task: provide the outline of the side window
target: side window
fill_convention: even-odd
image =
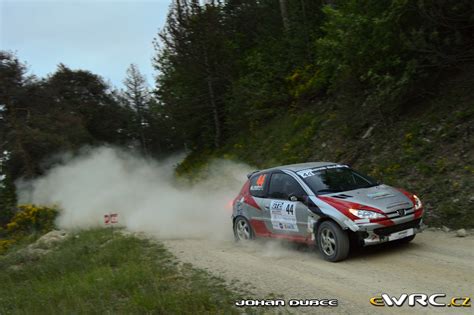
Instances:
[[[289,175],[282,173],[274,173],[271,177],[268,195],[270,198],[279,199],[288,199],[290,195],[302,196],[306,194],[302,187],[300,185],[294,178]]]
[[[252,196],[259,197],[264,197],[265,195],[265,189],[268,182],[268,174],[259,174],[254,176],[253,176],[250,181],[250,192]]]

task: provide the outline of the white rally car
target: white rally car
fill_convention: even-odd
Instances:
[[[394,188],[377,182],[370,178],[355,171],[346,165],[326,162],[309,163],[288,165],[249,173],[248,179],[233,202],[233,212],[232,216],[234,233],[236,240],[248,240],[258,237],[267,237],[284,239],[311,244],[317,244],[320,252],[325,259],[331,261],[339,261],[345,259],[349,252],[351,237],[363,245],[369,245],[396,240],[408,242],[414,239],[415,235],[423,229],[422,219],[423,207],[419,197],[402,189]]]

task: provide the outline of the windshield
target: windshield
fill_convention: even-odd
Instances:
[[[346,166],[341,166],[326,168],[316,168],[298,172],[298,175],[301,176],[308,186],[317,194],[324,194],[347,191],[362,188],[372,187],[378,185],[376,181],[368,177],[358,173]]]

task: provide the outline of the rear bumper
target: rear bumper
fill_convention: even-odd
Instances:
[[[365,246],[378,244],[411,236],[421,232],[426,228],[422,221],[422,217],[414,220],[386,227],[380,227],[370,230],[361,231],[357,232],[363,246]]]

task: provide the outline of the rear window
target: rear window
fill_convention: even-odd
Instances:
[[[259,197],[264,197],[265,194],[264,194],[266,186],[268,182],[268,174],[260,174],[253,176],[250,181],[250,192],[252,196]]]

